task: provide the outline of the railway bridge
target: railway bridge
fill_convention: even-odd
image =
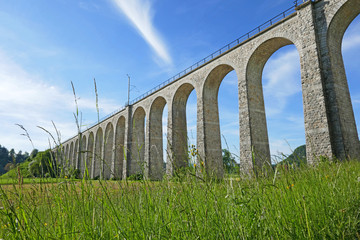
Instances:
[[[222,159],[218,104],[218,91],[223,78],[231,71],[235,70],[238,81],[239,118],[240,134],[240,164],[242,173],[247,173],[270,163],[270,154],[263,95],[262,72],[265,64],[271,55],[281,47],[294,44],[300,56],[301,78],[307,158],[308,163],[315,163],[319,155],[343,159],[360,156],[360,146],[343,61],[341,49],[343,36],[347,28],[360,11],[360,0],[331,0],[301,1],[297,0],[293,7],[239,38],[131,102],[127,106],[63,143],[60,150],[64,157],[58,157],[58,163],[68,167],[79,169],[82,174],[87,167],[91,178],[122,178],[139,173],[152,180],[160,179],[166,174],[172,175],[176,169],[187,166],[188,154],[186,119],[186,103],[190,93],[196,90],[197,100],[197,146],[198,154],[208,174],[221,179],[224,173]],[[167,128],[168,156],[166,172],[163,168],[163,149],[162,116],[166,103],[168,107],[168,124]]]

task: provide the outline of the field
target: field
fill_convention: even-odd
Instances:
[[[263,177],[241,178],[234,175],[221,181],[214,181],[197,177],[190,170],[177,178],[158,182],[140,181],[97,181],[93,180],[73,181],[66,179],[56,179],[56,183],[49,183],[44,179],[36,183],[1,185],[0,205],[0,238],[5,239],[360,239],[360,161],[351,161],[342,163],[324,162],[316,166],[305,166],[298,168],[277,168],[271,176]]]

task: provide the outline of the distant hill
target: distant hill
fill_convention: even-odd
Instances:
[[[282,161],[277,164],[293,164],[300,165],[302,162],[302,164],[307,163],[306,158],[306,145],[302,145],[298,147],[293,151],[294,152]]]

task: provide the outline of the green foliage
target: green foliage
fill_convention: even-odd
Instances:
[[[32,159],[35,158],[39,151],[37,149],[33,149],[33,150],[30,155],[31,160]]]
[[[236,162],[234,157],[232,155],[229,150],[225,149],[222,149],[222,152],[223,164],[225,172],[229,174],[235,174],[239,173],[239,166]]]
[[[298,147],[293,151],[294,152],[278,164],[291,164],[289,165],[295,164],[298,166],[302,165],[307,163],[306,158],[306,145],[302,145]]]
[[[43,152],[38,152],[29,164],[29,172],[35,177],[45,177],[46,173],[50,177],[55,177],[56,175],[56,170],[52,162],[51,150],[47,150]]]
[[[143,174],[142,173],[138,173],[136,174],[130,175],[127,179],[131,181],[139,180],[143,180],[144,178],[143,179]]]
[[[26,161],[19,164],[15,167],[6,173],[0,176],[0,179],[14,179],[17,181],[18,176],[18,172],[17,167],[19,167],[20,173],[23,178],[27,178],[32,176],[30,172],[29,171],[29,165],[30,161]]]
[[[360,161],[337,163],[329,162],[321,162],[316,166],[300,166],[300,168],[286,168],[279,165],[272,176],[254,178],[234,179],[214,182],[195,175],[189,175],[180,182],[164,181],[157,182],[139,181],[135,182],[121,181],[116,182],[83,180],[75,183],[64,180],[56,184],[35,184],[21,188],[0,186],[0,204],[3,208],[0,215],[0,238],[5,239],[358,239],[360,235]]]
[[[10,152],[7,148],[0,145],[0,175],[5,173],[9,171],[16,165],[25,161],[29,156],[29,155],[26,151],[23,155],[22,151],[20,151],[17,153],[16,154],[14,149],[11,149]]]

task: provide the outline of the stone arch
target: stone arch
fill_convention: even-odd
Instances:
[[[87,144],[86,140],[87,140],[86,136],[83,136],[81,142],[81,149],[80,156],[81,156],[79,160],[80,161],[79,163],[80,177],[83,177],[84,175],[85,166],[86,156],[86,151],[87,147],[86,149]]]
[[[137,107],[133,114],[132,121],[132,134],[131,141],[132,139],[131,148],[131,157],[128,169],[128,173],[130,175],[128,176],[136,174],[143,173],[144,166],[145,144],[145,120],[146,114],[144,108],[140,106],[141,107]]]
[[[103,169],[103,173],[104,179],[110,179],[111,175],[111,167],[113,159],[114,138],[114,129],[112,124],[111,122],[107,124],[105,132],[104,143],[104,150]]]
[[[332,75],[328,76],[328,82],[332,83],[333,86],[329,93],[331,99],[336,99],[336,104],[331,104],[330,111],[330,118],[333,122],[337,122],[339,127],[333,127],[333,150],[336,156],[341,159],[358,157],[360,153],[360,146],[356,123],[351,100],[348,83],[346,76],[342,52],[342,43],[345,32],[351,23],[360,13],[360,0],[348,0],[337,10],[329,25],[326,38],[328,47]]]
[[[101,174],[103,158],[102,152],[103,154],[103,131],[101,127],[99,127],[96,133],[95,140],[94,153],[92,170],[93,174],[92,173],[92,178],[98,178],[102,177]]]
[[[71,169],[73,160],[74,154],[74,144],[73,140],[70,144],[69,159],[69,161],[67,165],[68,165]]]
[[[172,98],[171,106],[169,106],[169,114],[168,116],[169,120],[168,125],[169,123],[168,131],[169,145],[168,149],[170,158],[167,162],[167,173],[172,175],[174,170],[188,166],[188,143],[187,128],[186,111],[186,107],[187,101],[191,92],[195,89],[193,85],[189,83],[184,83],[177,88]]]
[[[90,132],[89,137],[88,135],[88,140],[86,150],[86,160],[84,163],[84,177],[89,178],[91,177],[92,167],[93,163],[94,149],[94,136],[93,132]]]
[[[255,156],[255,166],[251,163],[252,159],[246,159],[249,161],[241,162],[243,170],[244,169],[262,168],[264,166],[271,166],[270,152],[267,127],[263,92],[262,79],[263,70],[266,63],[273,53],[285,46],[293,44],[296,46],[291,40],[283,37],[277,37],[268,39],[260,44],[251,55],[246,68],[246,78],[248,102],[249,119],[251,146],[248,146],[249,149],[244,149],[243,151],[253,152]],[[247,139],[240,139],[241,143]],[[241,154],[242,157],[245,154]]]
[[[113,172],[113,176],[117,179],[121,179],[122,177],[123,166],[125,149],[126,148],[125,143],[125,122],[126,120],[124,116],[121,116],[118,120],[116,124],[115,141],[115,148],[114,155],[115,153],[112,171]]]
[[[231,66],[227,64],[221,64],[212,69],[206,78],[203,86],[202,93],[202,117],[199,122],[201,130],[204,134],[198,134],[199,142],[203,142],[203,149],[201,149],[202,153],[200,152],[201,156],[204,161],[205,167],[206,172],[210,175],[218,178],[222,178],[224,173],[223,167],[222,154],[220,130],[219,114],[218,101],[218,94],[221,82],[222,82],[226,75],[235,69]],[[203,139],[199,139],[202,135]],[[199,150],[200,151],[200,146],[198,146]]]
[[[166,100],[163,97],[159,96],[152,103],[150,108],[149,119],[148,124],[149,122],[148,130],[149,128],[148,135],[149,142],[148,153],[148,160],[146,170],[146,174],[149,179],[154,180],[162,180],[164,172],[163,169],[163,138],[162,123],[163,111],[166,104]]]

